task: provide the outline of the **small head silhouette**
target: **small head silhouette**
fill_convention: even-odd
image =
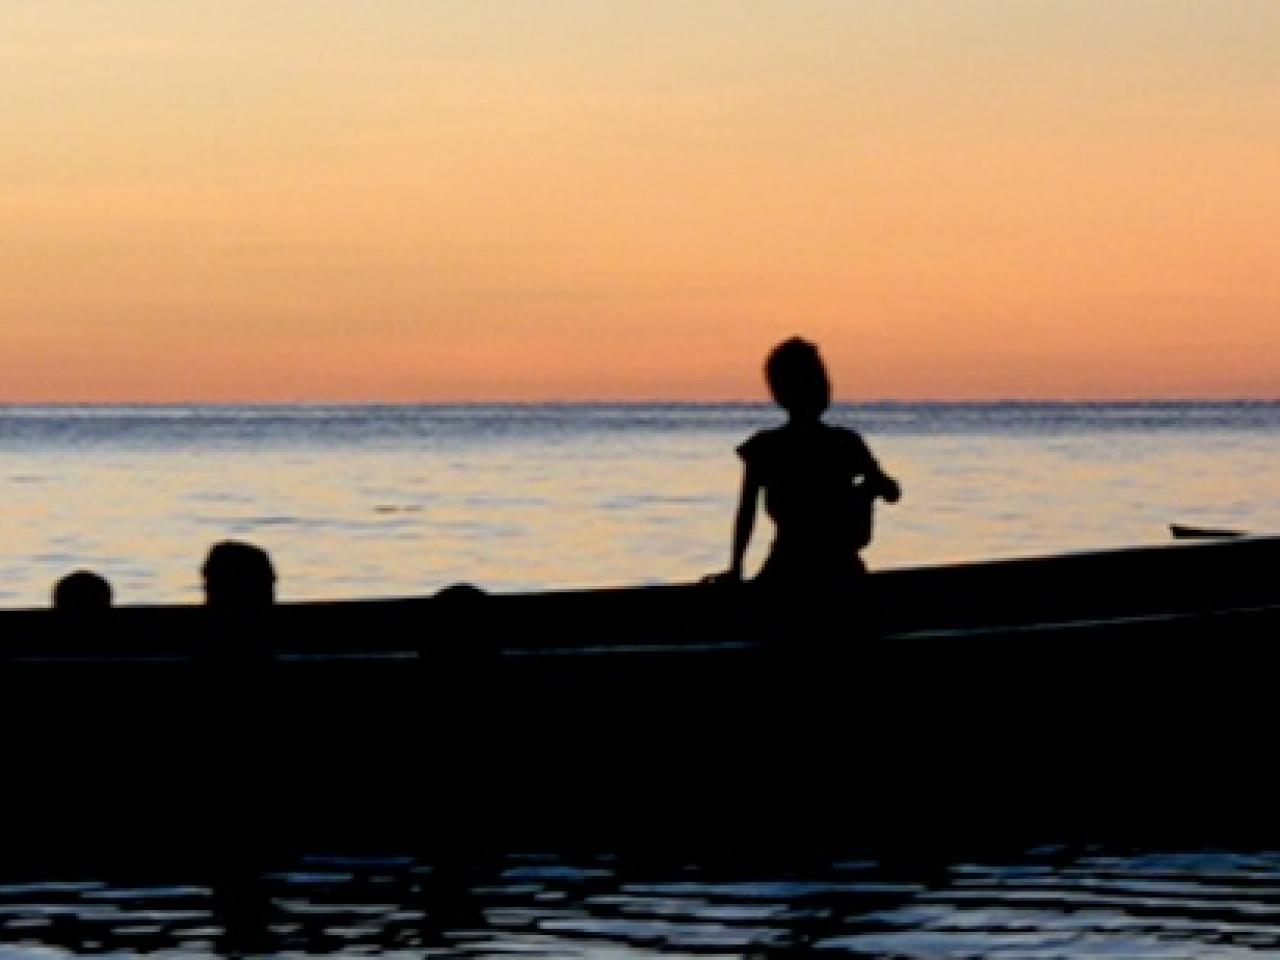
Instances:
[[[98,574],[87,570],[77,570],[59,579],[53,587],[52,596],[53,605],[56,610],[77,615],[97,613],[109,609],[112,601],[112,590],[108,581]]]
[[[830,406],[831,389],[825,366],[816,347],[811,343],[798,337],[793,337],[776,346],[770,353],[765,365],[766,378],[773,396],[777,403],[795,419],[817,419]]]
[[[465,604],[484,600],[487,595],[483,589],[472,584],[463,582],[459,582],[445,587],[437,592],[436,598],[449,604]]]
[[[254,545],[237,541],[222,541],[211,547],[202,568],[207,606],[223,610],[254,610],[269,607],[274,603],[275,572],[266,551]]]

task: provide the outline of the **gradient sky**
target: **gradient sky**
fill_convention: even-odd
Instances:
[[[652,0],[619,4],[590,0],[145,0],[0,0],[0,400],[760,398],[759,362],[773,341],[799,331],[822,344],[842,398],[1280,396],[1280,4],[1273,0]]]

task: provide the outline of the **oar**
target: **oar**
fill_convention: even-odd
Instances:
[[[1169,524],[1170,532],[1175,539],[1217,539],[1241,537],[1247,535],[1242,531],[1219,528],[1212,528],[1175,524]]]

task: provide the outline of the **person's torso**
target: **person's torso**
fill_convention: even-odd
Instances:
[[[765,509],[776,525],[778,546],[824,553],[859,549],[869,541],[872,497],[867,494],[865,481],[870,462],[861,439],[851,431],[819,423],[802,426],[788,425],[770,432],[757,466],[764,491]]]

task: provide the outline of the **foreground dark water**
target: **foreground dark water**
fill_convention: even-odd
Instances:
[[[203,955],[373,954],[418,957],[834,956],[934,958],[1002,956],[1046,958],[1139,957],[1264,957],[1280,951],[1280,853],[1168,852],[1046,848],[997,855],[896,858],[847,850],[838,856],[747,858],[515,853],[449,862],[407,856],[297,856],[260,860],[244,856],[213,865],[53,865],[0,881],[0,956],[33,958],[85,953]]]

